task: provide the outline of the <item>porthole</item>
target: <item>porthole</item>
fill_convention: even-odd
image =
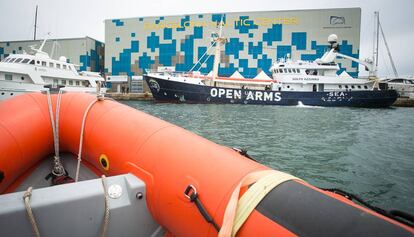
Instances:
[[[15,93],[10,93],[11,96],[15,95],[13,94]]]
[[[361,87],[362,86],[358,85],[358,89],[361,89]]]
[[[24,80],[24,77],[21,77],[21,80]]]
[[[368,87],[366,86],[363,87],[366,89],[368,89]]]
[[[350,87],[353,89],[356,87],[353,85]]]
[[[345,88],[348,89],[348,85],[345,85]]]
[[[2,92],[1,95],[4,95],[6,93]]]
[[[339,85],[339,88],[342,88],[342,85]]]

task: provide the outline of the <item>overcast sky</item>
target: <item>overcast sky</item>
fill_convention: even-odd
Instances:
[[[33,38],[33,31],[35,6],[39,4],[38,21],[38,38],[42,38],[50,31],[53,38],[68,38],[89,36],[104,42],[104,19],[150,16],[179,15],[197,13],[212,13],[250,11],[311,9],[328,8],[362,7],[360,58],[372,56],[373,19],[373,11],[379,11],[382,25],[395,62],[400,75],[414,75],[414,62],[412,58],[414,54],[414,8],[414,0],[292,0],[288,1],[266,0],[240,0],[236,1],[224,0],[150,0],[143,1],[139,0],[76,0],[66,1],[58,0],[0,0],[0,41],[25,40]],[[380,75],[391,75],[392,71],[383,42],[380,46]]]

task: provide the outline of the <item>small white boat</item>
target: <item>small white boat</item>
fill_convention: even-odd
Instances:
[[[387,82],[390,89],[394,89],[399,93],[400,97],[403,97],[414,98],[414,78],[404,78],[400,77],[398,78],[389,78],[382,80],[385,82]]]
[[[0,62],[0,100],[4,100],[13,96],[29,92],[39,92],[45,89],[44,86],[50,86],[54,88],[61,86],[63,91],[70,91],[96,93],[97,89],[104,80],[98,72],[77,72],[75,64],[67,62],[66,57],[62,56],[57,60],[50,58],[48,53],[42,51],[46,41],[45,39],[39,49],[33,49],[37,52],[33,55],[24,53],[22,54],[11,54]],[[107,88],[100,88],[100,93],[105,93]]]

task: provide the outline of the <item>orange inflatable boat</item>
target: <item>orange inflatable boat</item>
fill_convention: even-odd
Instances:
[[[79,160],[81,164],[97,176],[105,175],[109,177],[124,174],[129,174],[143,181],[146,191],[144,197],[149,212],[154,221],[161,226],[164,236],[369,236],[413,236],[414,232],[409,214],[398,212],[377,212],[353,203],[349,196],[316,188],[297,178],[271,169],[254,161],[234,150],[214,143],[181,128],[114,101],[106,100],[97,100],[95,96],[78,93],[69,93],[51,96],[50,105],[46,94],[34,93],[15,97],[0,103],[0,194],[0,227],[9,225],[1,222],[2,207],[1,196],[14,194],[26,179],[31,179],[37,167],[55,151],[58,144],[58,151],[74,154],[76,158],[81,153]],[[69,184],[59,185],[61,189],[74,185],[72,178],[78,175],[70,172],[66,177]],[[40,209],[33,209],[34,216],[32,219],[41,218]],[[76,228],[77,221],[65,224]],[[46,232],[48,227],[44,223],[40,231]],[[55,123],[55,133],[51,122],[51,113]],[[134,219],[130,218],[126,221],[134,223]],[[5,217],[13,214],[4,212]]]

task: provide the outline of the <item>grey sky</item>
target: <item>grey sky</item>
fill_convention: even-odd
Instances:
[[[360,58],[365,58],[371,56],[372,52],[373,22],[373,11],[380,10],[380,17],[389,45],[400,75],[414,75],[414,65],[412,57],[414,53],[414,24],[414,0],[314,0],[297,0],[287,1],[265,0],[240,0],[236,1],[224,0],[148,0],[144,1],[138,0],[119,0],[115,1],[95,0],[73,0],[69,1],[55,0],[0,0],[0,41],[25,40],[33,38],[33,30],[35,6],[39,5],[37,38],[43,38],[47,32],[51,32],[53,38],[65,38],[89,36],[104,42],[105,34],[104,19],[165,15],[178,15],[196,13],[210,13],[271,10],[287,10],[329,8],[362,7]],[[380,75],[391,75],[392,71],[383,42],[380,46]]]

